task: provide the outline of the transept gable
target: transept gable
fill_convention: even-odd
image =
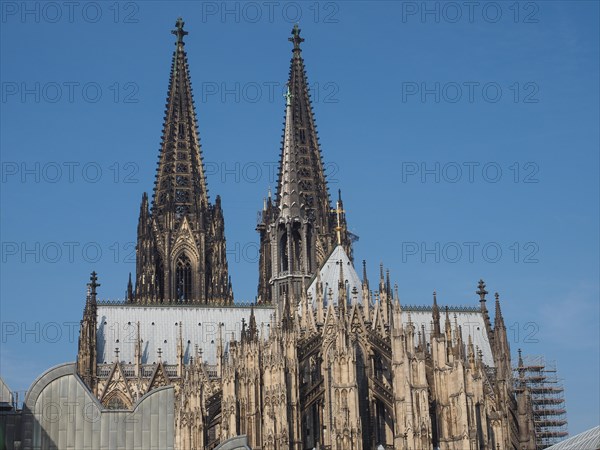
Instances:
[[[367,336],[367,327],[366,327],[362,312],[356,304],[352,308],[350,316],[349,327],[350,325],[350,330],[352,334],[358,333],[363,336]]]
[[[187,217],[184,217],[178,229],[175,234],[173,244],[173,254],[179,254],[184,248],[197,258],[199,256],[197,249],[197,243],[190,226]]]
[[[162,362],[159,362],[156,367],[153,374],[150,382],[148,386],[147,391],[148,392],[159,387],[166,386],[172,383],[171,382],[165,370]]]
[[[376,332],[382,337],[386,338],[386,333],[385,326],[383,318],[383,313],[381,309],[381,303],[377,302],[374,309],[374,316],[372,324],[372,329]]]
[[[327,311],[323,328],[323,334],[324,338],[330,337],[335,335],[337,331],[337,317],[332,303],[331,302],[327,308]]]
[[[106,407],[115,407],[115,409],[122,409],[123,406],[128,409],[131,408],[134,402],[132,393],[127,380],[122,370],[121,363],[119,362],[115,362],[112,369],[105,386],[105,388],[100,398],[100,402]]]

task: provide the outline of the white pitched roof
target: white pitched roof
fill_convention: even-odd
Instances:
[[[158,348],[162,349],[162,362],[169,364],[177,364],[177,343],[179,336],[179,323],[182,324],[182,337],[185,363],[189,362],[189,357],[194,356],[195,344],[203,351],[203,359],[211,364],[216,363],[216,350],[218,338],[218,324],[223,322],[222,334],[225,351],[233,333],[238,341],[240,337],[243,317],[248,325],[251,307],[161,306],[106,305],[99,304],[97,310],[98,329],[97,334],[97,362],[102,363],[115,361],[115,349],[119,347],[119,359],[126,363],[135,362],[135,347],[137,336],[137,322],[140,322],[140,337],[142,341],[142,364],[150,364],[158,361]],[[261,306],[253,308],[258,328],[264,323],[266,334],[274,308]]]
[[[343,273],[348,295],[348,302],[351,303],[351,293],[355,287],[358,292],[357,299],[358,303],[362,303],[361,288],[362,290],[362,283],[355,270],[348,256],[342,246],[338,244],[320,270],[320,276],[323,289],[324,299],[324,306],[327,307],[329,299],[329,290],[333,290],[333,304],[337,305],[339,297],[338,287],[340,276],[340,262],[343,267]],[[312,295],[313,306],[316,306],[316,294],[318,278],[316,276],[307,291]]]
[[[484,364],[492,367],[495,365],[489,340],[487,334],[483,317],[480,311],[473,310],[455,311],[453,307],[449,312],[452,329],[454,329],[454,315],[456,315],[456,324],[462,328],[462,339],[464,344],[467,344],[469,335],[471,336],[474,346],[482,351],[482,357]],[[410,319],[415,327],[415,334],[421,331],[423,325],[425,330],[426,341],[430,343],[430,336],[432,331],[432,312],[430,308],[406,306],[402,312],[402,321],[405,327],[408,323],[408,315],[410,312]],[[445,314],[443,310],[443,306],[440,306],[441,314],[441,328],[444,332],[445,326]]]

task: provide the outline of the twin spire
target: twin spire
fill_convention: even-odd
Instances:
[[[300,28],[296,24],[289,39],[293,45],[288,84],[287,83],[285,124],[279,171],[278,187],[275,202],[283,218],[298,217],[301,208],[306,219],[316,222],[317,227],[331,228],[330,200],[311,102],[308,83],[300,46],[304,39],[300,35]]]
[[[171,31],[177,38],[173,55],[164,121],[159,164],[157,170],[154,192],[152,211],[155,216],[160,216],[163,220],[159,221],[164,228],[169,228],[169,222],[180,223],[185,217],[193,223],[199,216],[202,209],[208,207],[208,192],[201,154],[200,140],[197,129],[198,125],[194,104],[186,51],[185,53],[183,38],[189,33],[184,30],[184,22],[180,17],[176,23],[176,29]]]
[[[140,303],[170,303],[229,304],[233,302],[232,288],[229,280],[223,217],[220,198],[216,197],[214,204],[210,202],[202,158],[201,148],[184,39],[188,32],[184,30],[184,21],[179,17],[172,32],[176,37],[172,61],[159,158],[151,207],[145,193],[142,199],[138,229],[135,293],[129,284],[127,293],[128,301]]]
[[[142,198],[138,234],[135,290],[131,284],[127,291],[128,301],[146,303],[180,302],[189,303],[232,303],[233,296],[229,279],[225,245],[224,220],[219,196],[212,204],[209,199],[184,39],[188,33],[184,28],[184,21],[179,17],[172,32],[176,37],[171,68],[159,159],[151,205],[146,195]],[[304,41],[296,24],[289,39],[293,45],[288,84],[285,96],[285,123],[276,195],[274,201],[267,202],[261,232],[261,258],[258,302],[272,302],[271,288],[273,279],[278,278],[284,283],[297,282],[293,290],[298,291],[302,282],[307,282],[337,246],[342,243],[351,260],[352,254],[340,199],[337,210],[331,209],[329,196],[300,44]],[[267,236],[267,229],[276,222],[294,223],[293,228],[278,230],[274,240]],[[269,247],[272,242],[277,246],[275,253]],[[294,280],[282,280],[289,275]]]
[[[298,301],[304,288],[330,258],[337,246],[341,245],[351,261],[352,257],[351,242],[340,196],[336,209],[332,209],[310,96],[308,82],[300,45],[304,40],[300,35],[300,28],[295,24],[289,40],[293,45],[285,103],[285,116],[276,193],[274,199],[265,200],[257,228],[260,235],[259,279],[257,302],[264,304],[277,303],[281,305],[286,293]]]
[[[301,201],[300,190],[298,183],[297,156],[295,142],[292,113],[292,106],[293,96],[288,85],[286,96],[286,113],[284,133],[284,140],[281,165],[281,175],[279,193],[279,206],[281,217],[288,219],[300,218]]]
[[[195,111],[184,38],[189,33],[184,30],[184,21],[178,17],[176,27],[172,32],[177,38],[172,64],[159,161],[151,211],[156,215],[164,215],[177,222],[187,216],[189,220],[195,218],[208,203],[208,191],[201,153],[200,139],[197,131],[198,125]],[[328,223],[330,217],[329,196],[310,98],[308,85],[300,45],[304,40],[300,35],[300,28],[296,24],[292,31],[293,54],[287,88],[284,137],[280,165],[276,204],[284,217],[298,216],[302,206],[307,216],[318,221],[320,226]]]

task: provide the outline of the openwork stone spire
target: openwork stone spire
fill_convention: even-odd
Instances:
[[[281,217],[286,219],[295,218],[300,219],[300,212],[301,204],[300,190],[298,182],[297,157],[295,149],[295,141],[292,116],[292,106],[293,96],[290,91],[288,85],[288,90],[286,96],[286,114],[284,134],[284,139],[281,168],[279,196],[279,206]]]
[[[283,199],[286,175],[290,170],[289,163],[293,162],[295,166],[296,183],[298,184],[306,217],[314,221],[316,225],[328,229],[335,226],[331,216],[329,194],[325,176],[325,172],[320,150],[313,111],[310,99],[308,83],[300,46],[304,39],[300,37],[300,30],[296,24],[292,31],[292,35],[289,39],[293,44],[292,56],[289,75],[288,86],[290,105],[286,107],[286,133],[288,125],[294,140],[292,150],[296,157],[291,160],[286,158],[285,138],[282,150],[279,171],[279,179],[276,200],[279,206]],[[291,107],[289,117],[287,111]],[[324,255],[321,262],[328,256]]]
[[[258,301],[262,303],[279,302],[288,291],[299,300],[298,295],[303,282],[308,284],[311,278],[324,263],[340,241],[348,256],[352,259],[351,239],[347,229],[345,215],[340,213],[342,205],[340,197],[337,209],[332,209],[310,97],[308,84],[300,45],[304,40],[300,35],[300,30],[296,24],[289,39],[293,44],[286,98],[285,123],[280,159],[278,183],[274,201],[265,201],[257,229],[261,237]]]
[[[152,212],[162,229],[172,228],[186,217],[193,222],[199,217],[202,209],[208,207],[208,192],[202,160],[200,142],[187,60],[183,38],[189,33],[183,29],[184,23],[180,17],[176,23],[176,29],[171,32],[177,36],[172,63],[159,161],[156,177],[153,200]]]
[[[184,39],[188,32],[184,30],[184,22],[180,17],[173,32],[176,38],[172,62],[159,159],[151,208],[147,195],[143,194],[138,227],[136,281],[135,292],[128,301],[139,303],[231,303],[233,298],[227,265],[223,216],[220,197],[216,197],[214,205],[210,203],[202,159],[201,149]]]

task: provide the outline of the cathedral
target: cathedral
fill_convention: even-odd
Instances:
[[[180,449],[343,450],[535,450],[535,439],[531,400],[527,389],[515,390],[509,345],[498,292],[489,299],[484,280],[475,283],[472,306],[444,305],[434,292],[427,306],[404,305],[382,264],[377,279],[369,281],[364,260],[358,273],[351,249],[356,238],[349,230],[340,191],[330,198],[304,63],[301,32],[296,24],[291,33],[292,56],[284,104],[285,118],[276,192],[264,200],[257,229],[260,252],[256,301],[252,304],[235,303],[228,270],[224,220],[220,197],[209,199],[187,58],[183,20],[178,18],[159,158],[152,196],[142,193],[137,232],[136,275],[129,279],[124,300],[116,303],[99,299],[100,280],[95,271],[90,277],[81,325],[76,363],[56,367],[37,379],[25,398],[25,415],[13,431],[22,448]],[[84,407],[72,422],[64,416],[53,422],[44,411],[49,401],[62,405],[74,399]],[[493,320],[487,306],[493,300]]]

